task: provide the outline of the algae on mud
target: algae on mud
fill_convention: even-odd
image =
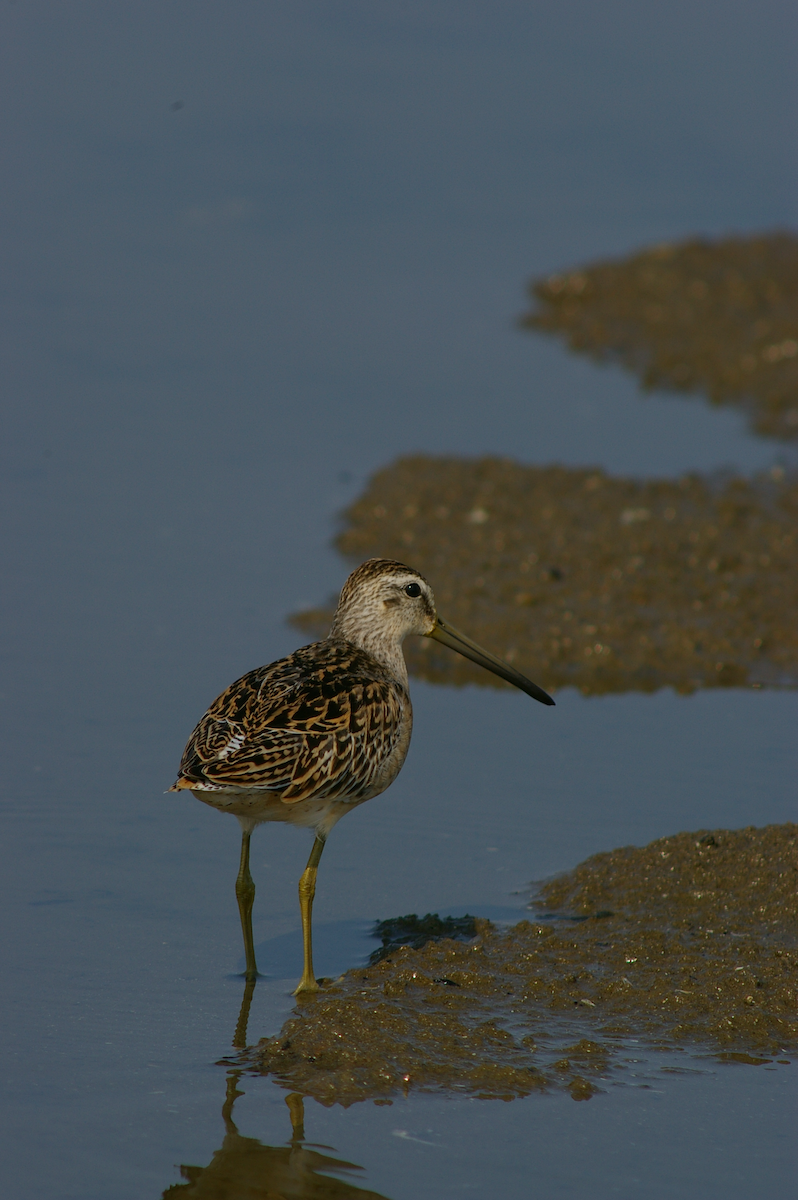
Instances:
[[[380,1103],[412,1088],[507,1099],[565,1085],[575,1099],[588,1099],[600,1079],[621,1066],[618,1053],[626,1038],[644,1039],[653,1047],[718,1052],[731,1061],[764,1062],[763,1055],[784,1053],[798,1046],[798,825],[686,833],[597,856],[543,887],[534,904],[558,908],[554,919],[526,920],[506,930],[481,921],[477,938],[470,945],[443,940],[419,950],[403,949],[376,965],[352,971],[301,1004],[277,1036],[266,1039],[246,1054],[251,1068],[271,1074],[285,1087],[330,1105],[370,1099]]]
[[[748,237],[732,237],[717,241],[697,239],[645,249],[624,259],[600,262],[530,283],[529,292],[536,307],[520,319],[521,328],[561,335],[572,350],[586,353],[600,361],[618,361],[639,375],[643,387],[705,393],[713,404],[743,407],[756,433],[783,439],[798,439],[798,236],[786,232]]]
[[[549,688],[577,686],[586,694],[655,689],[669,685],[684,693],[706,686],[793,685],[798,677],[798,483],[778,469],[755,481],[738,478],[708,480],[691,474],[676,480],[639,481],[612,477],[597,469],[528,466],[495,458],[471,460],[418,456],[400,459],[377,473],[346,514],[347,525],[336,541],[340,551],[352,560],[375,556],[404,560],[429,578],[444,616]],[[410,671],[431,681],[503,686],[498,679],[425,639],[409,639],[405,646]],[[291,620],[308,633],[326,636],[332,609],[300,613]]]
[[[431,941],[439,941],[445,938],[456,940],[469,940],[477,934],[476,918],[467,913],[461,917],[442,917],[429,913],[420,919],[416,914],[375,922],[373,936],[381,939],[383,945],[369,955],[369,965],[373,965],[405,946],[420,949]]]

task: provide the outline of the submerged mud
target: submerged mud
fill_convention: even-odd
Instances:
[[[405,561],[430,578],[442,616],[549,689],[572,685],[589,694],[654,689],[669,685],[684,693],[705,686],[793,684],[798,678],[798,484],[777,468],[763,479],[712,481],[691,475],[675,480],[638,481],[611,477],[599,470],[528,466],[493,458],[473,460],[418,456],[403,458],[376,474],[346,514],[346,527],[337,540],[339,550],[354,561],[378,555]],[[408,639],[405,650],[411,672],[433,681],[503,686],[495,677],[427,639]],[[326,636],[332,609],[297,614],[293,623],[314,636]]]
[[[531,283],[529,290],[535,307],[519,321],[522,328],[560,335],[574,351],[586,353],[601,361],[617,361],[638,374],[644,387],[704,393],[714,404],[732,404],[747,410],[753,429],[760,434],[785,439],[798,438],[798,237],[785,232],[755,237],[735,237],[713,242],[695,239],[678,244],[655,246],[621,260],[601,262]]]
[[[250,1067],[272,1075],[284,1086],[327,1105],[371,1099],[379,1103],[408,1090],[440,1090],[505,1100],[554,1087],[567,1087],[574,1099],[587,1099],[621,1063],[620,1053],[627,1038],[643,1039],[651,1046],[712,1052],[730,1060],[759,1063],[798,1047],[798,826],[790,824],[756,829],[687,833],[595,856],[570,873],[547,883],[536,898],[537,917],[502,931],[479,921],[477,938],[467,944],[444,940],[418,950],[402,949],[376,965],[350,972],[301,1004],[276,1037],[266,1039],[247,1054]]]

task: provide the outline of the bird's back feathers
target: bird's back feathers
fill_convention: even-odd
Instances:
[[[184,751],[176,787],[197,790],[253,789],[277,793],[287,805],[309,798],[338,797],[359,801],[375,794],[375,785],[400,742],[407,740],[411,701],[403,686],[372,655],[341,639],[330,639],[299,649],[285,659],[249,672],[222,693],[199,722]]]

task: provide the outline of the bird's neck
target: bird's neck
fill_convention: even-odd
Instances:
[[[330,632],[330,637],[345,640],[363,650],[388,670],[395,679],[408,691],[409,684],[407,668],[402,648],[402,639],[392,635],[384,630],[366,630],[359,622],[347,620],[347,613],[336,613]]]

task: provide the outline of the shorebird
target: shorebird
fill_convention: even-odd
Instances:
[[[269,665],[251,671],[225,690],[200,720],[183,753],[178,779],[170,790],[188,790],[201,801],[237,817],[243,833],[236,891],[245,948],[247,982],[257,978],[251,919],[255,890],[249,867],[250,839],[256,825],[275,820],[314,829],[315,841],[299,884],[304,956],[303,974],[294,995],[319,990],[312,964],[311,916],[319,861],[329,832],[343,815],[384,791],[394,781],[404,762],[411,737],[412,714],[402,642],[407,635],[431,636],[545,704],[555,704],[548,694],[510,666],[443,621],[437,614],[432,587],[420,573],[394,560],[369,559],[346,579],[328,637]]]

